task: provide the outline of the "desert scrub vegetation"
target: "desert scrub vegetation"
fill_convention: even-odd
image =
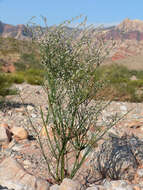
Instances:
[[[120,101],[138,102],[142,102],[143,100],[143,71],[131,70],[130,70],[126,67],[122,65],[114,64],[106,66],[107,65],[104,65],[97,69],[96,76],[96,80],[104,80],[108,83],[107,84],[105,88],[100,90],[97,96],[95,96],[95,99],[99,99],[101,95],[105,95],[104,99],[108,100],[113,99],[111,100]]]
[[[8,74],[7,76],[12,83],[21,83],[26,82],[33,85],[41,85],[44,80],[44,74],[45,72],[42,64],[40,64],[40,58],[41,60],[40,53],[39,45],[36,40],[24,41],[11,38],[4,38],[0,37],[0,58],[1,56],[0,65],[0,71],[2,71],[2,64],[9,62],[13,62],[16,68],[16,72],[10,75]],[[104,100],[126,101],[133,102],[143,102],[143,70],[130,70],[126,67],[121,65],[122,60],[120,60],[120,64],[115,63],[109,66],[101,66],[96,69],[96,74],[92,80],[97,80],[101,81],[102,80],[106,81],[106,87],[102,88],[95,94],[94,99],[99,99],[104,96]],[[62,29],[64,31],[64,35],[68,38],[73,38],[73,46],[75,42],[80,37],[82,30],[80,27],[74,29],[65,25]],[[51,32],[55,30],[55,27],[48,27],[48,30]],[[96,30],[90,30],[90,37],[89,44],[92,39],[92,32]],[[137,80],[131,80],[132,76],[136,76]],[[88,50],[83,49],[84,53],[88,54]],[[88,57],[84,58],[84,62],[88,61]],[[40,34],[44,33],[45,29],[43,29]],[[99,52],[96,52],[96,54],[101,53],[99,47]],[[100,39],[103,43],[102,37]],[[38,30],[42,29],[41,26]],[[83,55],[81,55],[82,60]],[[69,69],[71,67],[68,65]],[[103,61],[99,60],[101,62]],[[104,59],[104,54],[103,57]],[[55,69],[56,72],[56,68]]]
[[[0,50],[0,57],[3,62],[9,63],[13,63],[16,68],[17,71],[23,71],[24,69],[35,68],[41,68],[41,64],[40,66],[39,61],[40,63],[38,49],[36,44],[30,40],[19,40],[12,38],[9,37],[7,38],[0,37],[0,45],[1,43]],[[0,65],[0,70],[1,68],[1,63]]]
[[[97,31],[91,26],[86,26],[85,22],[81,23],[77,28],[78,32],[80,28],[80,32],[79,35],[75,35],[76,27],[73,32],[67,34],[65,29],[72,21],[66,21],[64,23],[54,27],[50,30],[41,31],[41,27],[36,26],[30,28],[34,29],[33,34],[36,34],[36,39],[40,49],[41,63],[44,67],[45,71],[45,79],[43,87],[47,95],[47,113],[42,112],[44,111],[40,107],[41,117],[43,124],[40,129],[33,125],[30,115],[27,113],[30,123],[40,147],[42,155],[45,160],[49,174],[55,182],[59,183],[66,177],[73,178],[81,167],[92,149],[110,128],[122,118],[118,118],[116,114],[110,118],[110,119],[106,124],[106,129],[101,131],[101,127],[97,125],[99,117],[102,115],[102,111],[108,106],[110,102],[104,101],[101,98],[97,101],[93,101],[95,94],[104,87],[104,80],[96,80],[96,72],[105,58],[108,54],[110,47],[107,41],[104,41],[103,36],[99,36]],[[44,130],[46,134],[45,142],[43,142],[43,138],[41,138],[41,130]],[[91,125],[94,129],[95,133],[90,133]]]
[[[37,69],[42,69],[42,67],[40,63],[40,59],[39,61],[38,56],[35,55],[35,53],[25,53],[21,54],[21,55],[18,61],[14,63],[14,67],[15,66],[17,71],[24,71],[28,69],[34,69],[32,70]]]
[[[6,96],[9,95],[15,95],[16,94],[16,90],[14,89],[10,89],[10,87],[11,87],[13,83],[11,79],[9,78],[8,78],[6,74],[0,74],[0,102],[3,102],[4,101]]]
[[[32,69],[28,69],[24,71],[18,71],[14,73],[8,74],[6,74],[10,81],[14,84],[14,83],[16,84],[20,84],[24,82],[25,82],[32,85],[42,85],[44,81],[44,79],[45,71],[39,69],[35,69],[31,68]]]

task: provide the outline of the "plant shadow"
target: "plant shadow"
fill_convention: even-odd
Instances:
[[[24,107],[27,107],[29,105],[34,107],[36,106],[32,103],[24,103],[12,101],[1,101],[0,104],[0,110],[5,113],[6,112],[12,109]]]

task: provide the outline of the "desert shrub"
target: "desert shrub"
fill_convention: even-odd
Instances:
[[[140,71],[136,71],[136,72],[135,76],[139,79],[143,79],[143,71],[141,69]]]
[[[86,27],[84,21],[77,30],[80,28],[79,32],[75,34],[76,28],[73,32],[66,34],[66,28],[69,22],[69,21],[52,28],[51,30],[45,28],[43,32],[39,26],[30,27],[34,30],[33,33],[39,44],[41,58],[41,62],[45,69],[45,81],[43,87],[47,95],[48,102],[47,103],[48,108],[46,116],[41,108],[41,116],[43,123],[43,129],[45,129],[47,137],[46,136],[47,147],[45,147],[41,138],[39,130],[32,124],[32,121],[29,116],[31,125],[35,133],[43,156],[46,162],[49,173],[56,182],[61,182],[66,177],[73,178],[84,162],[94,146],[103,136],[118,120],[116,115],[111,118],[107,125],[107,128],[103,131],[97,124],[98,119],[102,112],[109,103],[101,100],[96,102],[92,101],[94,96],[104,86],[104,82],[96,79],[96,73],[100,65],[108,54],[111,44],[104,40],[103,36],[96,30],[92,27]],[[95,132],[89,135],[89,132],[91,125],[95,128]],[[49,149],[49,155],[46,154],[46,149]],[[73,164],[71,164],[71,159],[73,159]],[[51,134],[48,133],[50,128]]]
[[[96,80],[106,80],[108,83],[108,85],[106,85],[105,89],[101,89],[101,90],[100,94],[105,94],[105,99],[108,100],[112,99],[113,100],[122,101],[139,102],[143,101],[143,96],[141,90],[141,89],[143,86],[143,81],[142,79],[143,75],[143,71],[131,70],[130,71],[127,67],[120,65],[105,65],[98,68],[96,74]],[[136,76],[137,80],[132,80],[131,78],[132,76]],[[99,100],[100,96],[100,95],[98,95],[96,99],[98,98]]]
[[[133,86],[131,87],[138,88],[143,87],[143,79],[138,79],[140,80],[132,80],[128,81],[127,85],[128,83],[128,86]]]
[[[20,61],[15,62],[14,65],[16,67],[17,71],[23,71],[27,69],[25,64],[19,60]]]
[[[103,78],[106,80],[107,80],[112,84],[126,82],[128,82],[131,76],[132,76],[128,69],[124,66],[120,65],[113,65],[115,64],[107,66],[102,66],[100,67],[98,72],[100,73],[98,74],[100,79]]]
[[[36,76],[30,76],[30,75],[26,77],[26,81],[28,84],[35,85],[42,85],[43,83],[43,78],[42,78],[39,76],[34,75]]]
[[[24,82],[25,81],[24,76],[23,74],[19,73],[15,73],[13,74],[12,74],[9,76],[11,79],[13,83],[20,84]]]
[[[33,68],[29,69],[28,70],[24,72],[25,76],[25,81],[28,83],[32,85],[42,85],[44,81],[44,74],[45,74],[43,70],[37,69],[31,69]]]
[[[40,69],[30,68],[32,69],[28,69],[28,70],[24,72],[28,75],[32,75],[32,76],[36,75],[37,77],[37,75],[41,77],[44,77],[45,73],[45,71]]]
[[[0,74],[0,96],[4,97],[3,98],[7,96],[7,95],[11,95],[16,94],[16,91],[12,89],[10,89],[10,88],[13,83],[13,82],[9,77],[8,78],[6,74]]]
[[[22,53],[20,59],[16,62],[14,64],[16,67],[17,71],[25,71],[27,69],[41,69],[42,66],[41,65],[38,59],[34,53]]]
[[[20,84],[24,82],[26,82],[32,85],[42,85],[44,80],[44,76],[45,74],[43,70],[37,69],[28,69],[24,71],[17,71],[16,73],[6,74],[8,81],[12,83]]]

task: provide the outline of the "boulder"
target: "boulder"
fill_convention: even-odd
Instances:
[[[20,140],[27,139],[28,138],[28,134],[27,130],[21,127],[12,127],[10,131],[14,136],[14,137],[16,140]]]
[[[36,177],[26,172],[19,163],[15,160],[9,157],[9,158],[4,159],[0,164],[0,184],[9,188],[12,188],[16,190],[49,190],[50,184],[46,181]]]
[[[59,190],[80,190],[80,184],[77,182],[67,178],[65,178],[61,184],[59,188]]]

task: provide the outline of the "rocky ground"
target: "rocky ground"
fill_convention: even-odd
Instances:
[[[52,186],[52,181],[47,172],[45,161],[41,155],[37,143],[33,137],[34,133],[27,115],[26,110],[27,110],[33,124],[36,128],[41,129],[43,125],[40,114],[40,106],[45,114],[48,108],[47,105],[47,99],[46,94],[41,86],[33,86],[26,84],[14,85],[19,90],[20,95],[11,96],[7,97],[7,102],[2,106],[1,104],[0,115],[0,189],[4,190],[8,188],[18,190],[44,190],[48,189],[53,190],[58,190],[71,189],[76,190],[80,189],[97,190],[113,190],[111,189],[120,190],[143,190],[143,167],[142,163],[143,159],[142,153],[143,141],[143,103],[112,102],[103,112],[101,117],[98,122],[99,125],[104,127],[106,121],[113,115],[117,113],[119,117],[123,117],[121,121],[108,131],[108,133],[100,143],[100,148],[98,150],[94,150],[77,175],[74,179],[76,181],[65,179],[60,186],[56,185]],[[118,156],[113,159],[108,158],[113,158],[114,154]],[[106,152],[109,146],[111,151]],[[136,137],[130,137],[133,133]],[[115,170],[116,175],[111,173]],[[99,155],[99,158],[97,162],[97,155]],[[100,180],[94,180],[100,177]],[[44,137],[44,133],[40,134]],[[106,163],[102,162],[106,159]],[[125,115],[128,111],[129,113]],[[112,164],[108,163],[112,162]],[[102,146],[101,145],[104,142]]]

